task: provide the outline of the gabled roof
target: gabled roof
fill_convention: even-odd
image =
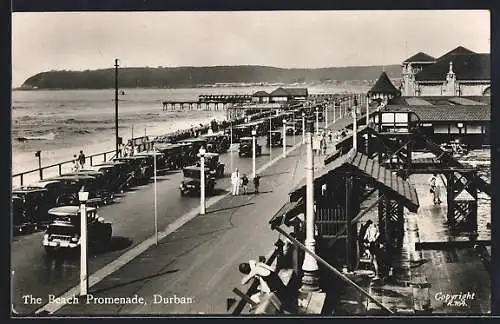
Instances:
[[[284,96],[288,97],[289,96],[300,97],[304,97],[308,96],[308,92],[307,88],[283,88],[281,87],[277,89],[270,93],[270,96]]]
[[[491,105],[485,105],[464,106],[458,105],[433,105],[411,106],[394,106],[390,105],[386,107],[386,111],[412,111],[417,114],[422,122],[441,121],[455,121],[459,122],[472,121],[491,121]]]
[[[390,170],[383,168],[378,162],[359,152],[352,150],[346,154],[335,159],[317,172],[314,181],[315,185],[325,183],[326,179],[334,173],[341,170],[349,170],[366,176],[372,179],[373,185],[380,190],[389,192],[394,195],[412,212],[417,212],[419,205],[418,198],[415,187],[407,181]],[[305,190],[306,184],[304,179],[290,192],[290,201],[296,201],[305,194]]]
[[[375,93],[399,94],[401,93],[393,84],[385,72],[382,72],[378,79],[371,89],[368,92],[368,94]]]
[[[444,60],[442,59],[447,59],[451,56],[453,55],[468,54],[478,54],[462,46],[458,46],[458,47],[448,52],[437,59],[437,61]]]
[[[292,96],[299,97],[304,97],[308,96],[308,89],[306,88],[285,88],[283,89],[287,92]]]
[[[417,73],[415,77],[415,81],[444,81],[449,70],[450,60],[453,64],[453,71],[455,74],[457,80],[491,80],[490,65],[490,54],[475,54],[456,54],[448,56],[447,59],[443,59]]]
[[[286,90],[280,87],[281,88],[278,88],[272,92],[271,91],[270,96],[282,96],[286,97],[290,95]]]
[[[263,90],[255,92],[252,96],[255,97],[266,97],[270,95],[265,91],[261,91]]]
[[[435,58],[423,52],[420,52],[403,61],[403,63],[426,62],[435,62],[436,60]]]

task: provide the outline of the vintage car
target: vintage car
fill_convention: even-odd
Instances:
[[[165,156],[162,152],[154,151],[143,151],[134,155],[137,157],[138,156],[143,156],[150,157],[151,160],[150,164],[154,162],[154,158],[156,155],[156,166],[157,170],[166,168],[166,161]],[[153,163],[153,168],[154,166],[154,164]]]
[[[283,145],[282,131],[276,130],[270,132],[267,137],[267,143],[268,147],[269,145],[273,147],[278,147],[278,146],[282,147]]]
[[[206,140],[207,144],[207,152],[218,153],[222,153],[227,152],[227,151],[230,147],[230,140],[229,136],[224,134],[224,132],[220,132],[218,133],[201,135]]]
[[[220,154],[207,152],[204,156],[205,156],[205,162],[204,160],[205,165],[216,178],[221,178],[225,175],[224,174],[225,165],[219,161],[219,155]],[[196,165],[197,167],[201,167],[201,163],[199,160]]]
[[[157,151],[163,153],[165,161],[165,168],[172,170],[181,169],[184,165],[183,154],[183,150],[184,144],[160,143],[154,146]]]
[[[201,168],[198,166],[191,166],[183,168],[183,172],[184,178],[179,187],[181,195],[183,196],[190,193],[200,193],[201,177]],[[209,195],[213,194],[216,182],[215,176],[208,167],[205,167],[205,194]]]
[[[242,137],[247,137],[251,136],[251,132],[253,128],[253,126],[246,124],[243,125],[233,126],[233,142],[239,142]]]
[[[80,245],[80,215],[81,211],[79,206],[61,206],[49,210],[48,213],[52,221],[47,228],[42,243],[46,251],[49,255],[62,250],[70,250],[79,249]],[[92,207],[87,207],[87,241],[90,247],[97,245],[105,246],[110,243],[112,235],[112,224],[106,221],[97,214],[97,210]]]
[[[95,206],[106,205],[113,202],[114,198],[114,194],[108,190],[102,188],[101,183],[96,177],[88,175],[69,174],[58,177],[52,179],[62,182],[62,192],[56,202],[56,206],[73,205],[79,205],[78,192],[83,188],[89,192],[89,199],[86,203],[90,206]]]
[[[203,147],[206,149],[207,147],[207,140],[204,138],[191,138],[193,139],[188,139],[180,141],[179,142],[179,143],[184,144],[189,144],[190,146],[191,152],[192,150],[191,155],[192,155],[196,156],[198,153],[200,148]]]
[[[148,156],[137,156],[133,156],[114,158],[112,162],[122,162],[127,164],[128,168],[129,175],[128,186],[130,186],[148,183],[150,178],[153,176],[153,161],[152,157]]]
[[[14,224],[15,222],[22,222],[17,225],[29,223],[34,224],[40,224],[45,222],[48,220],[47,211],[51,208],[55,206],[55,201],[50,197],[48,189],[27,186],[25,187],[15,188],[12,192],[12,202],[15,207],[16,212],[21,214],[15,214]]]
[[[252,142],[253,138],[251,137],[242,137],[241,139],[240,137],[239,150],[239,156],[242,157],[251,157],[252,155],[252,148],[253,144]],[[262,153],[262,148],[257,142],[256,144],[256,156],[260,156]]]
[[[47,197],[48,203],[51,207],[49,208],[55,207],[60,196],[67,194],[64,189],[64,184],[60,181],[54,178],[49,178],[47,179],[39,180],[36,182],[30,184],[25,187],[27,189],[43,189],[47,190]]]
[[[127,180],[129,176],[129,172],[126,164],[121,162],[107,162],[105,163],[97,164],[78,171],[79,173],[83,173],[88,175],[92,175],[92,173],[88,173],[88,171],[96,171],[103,174],[102,185],[103,189],[106,189],[112,192],[118,192],[124,189],[127,185]]]

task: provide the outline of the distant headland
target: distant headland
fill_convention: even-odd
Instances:
[[[342,83],[348,81],[359,81],[370,83],[376,80],[382,71],[386,72],[390,78],[400,78],[401,72],[401,65],[333,67],[310,69],[299,69],[295,68],[289,69],[264,66],[246,65],[248,66],[221,66],[199,67],[142,67],[120,68],[118,80],[120,88],[174,88],[219,86],[240,84],[245,85],[258,85],[282,83],[286,84],[301,83]],[[28,78],[17,90],[54,89],[105,89],[114,87],[114,69],[107,69],[76,71],[54,71],[42,72]]]

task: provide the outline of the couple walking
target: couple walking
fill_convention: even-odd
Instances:
[[[234,196],[239,195],[240,190],[240,186],[242,188],[243,192],[243,194],[247,194],[247,191],[249,180],[245,173],[241,177],[239,171],[237,168],[234,171],[231,176],[232,190],[232,195]],[[255,193],[258,193],[260,178],[261,177],[257,176],[253,179],[253,181],[255,188]]]

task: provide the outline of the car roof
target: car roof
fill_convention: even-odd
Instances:
[[[46,185],[53,183],[60,183],[60,181],[54,178],[49,179],[41,180],[40,180],[36,182],[32,183],[29,185],[30,187],[45,188]]]
[[[43,191],[47,191],[47,189],[46,188],[38,187],[34,187],[27,185],[29,186],[25,186],[16,188],[15,187],[12,191],[13,194],[20,193],[38,192]]]
[[[48,213],[56,216],[77,216],[80,212],[80,207],[78,206],[59,206],[61,207],[57,207],[51,208],[48,212]],[[89,212],[97,210],[95,207],[87,207],[86,209],[88,213]]]
[[[77,179],[97,179],[93,176],[82,174],[75,174],[77,175],[70,174],[66,174],[68,175],[63,175],[59,177],[57,177],[54,179],[60,180]]]
[[[201,167],[199,166],[194,165],[192,166],[187,166],[183,168],[183,172],[185,170],[201,170]],[[205,166],[205,170],[208,170],[209,172],[210,168]]]

